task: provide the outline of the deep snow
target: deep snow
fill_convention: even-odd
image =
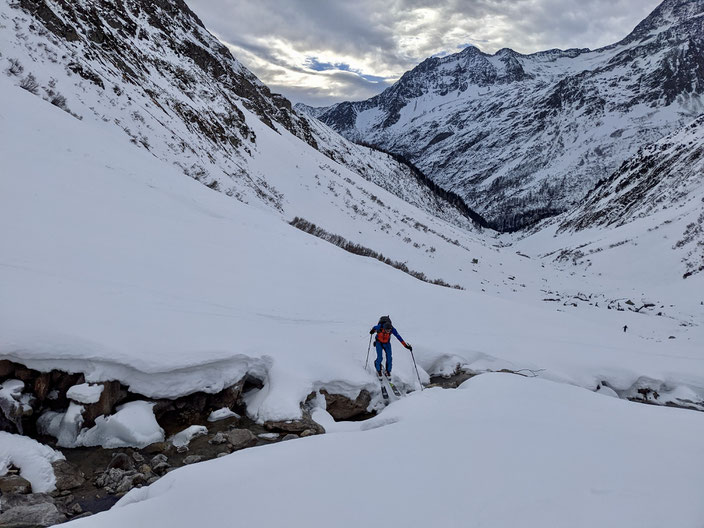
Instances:
[[[236,519],[237,524],[263,526],[299,525],[348,527],[371,526],[462,526],[466,527],[553,526],[591,527],[596,526],[698,528],[704,518],[701,491],[704,487],[704,417],[699,413],[646,406],[601,396],[576,387],[506,374],[486,374],[469,380],[456,391],[433,389],[414,394],[392,405],[371,421],[353,424],[351,430],[240,451],[223,458],[173,471],[148,488],[131,490],[111,511],[68,524],[77,527],[168,526],[174,528],[194,526],[206,517],[217,524]]]

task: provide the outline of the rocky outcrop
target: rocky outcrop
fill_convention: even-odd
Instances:
[[[1,511],[0,516],[0,526],[16,528],[33,528],[46,527],[67,521],[67,517],[59,511],[54,500],[50,495],[41,493],[27,495],[19,494],[3,494],[0,504]]]
[[[10,474],[0,477],[0,496],[8,494],[26,494],[31,493],[32,490],[31,483],[19,475],[15,474]]]
[[[369,417],[371,414],[368,409],[371,402],[371,394],[365,389],[361,390],[357,398],[353,400],[341,394],[332,394],[323,388],[320,392],[325,398],[327,412],[337,421],[357,419],[364,417]]]
[[[60,460],[52,463],[56,482],[55,486],[57,491],[61,492],[77,488],[83,485],[86,481],[84,473],[78,468],[65,460]]]
[[[295,420],[271,421],[264,423],[265,428],[271,431],[290,433],[301,435],[306,432],[306,436],[312,434],[324,434],[325,430],[322,426],[313,420],[308,410],[303,410],[301,419]]]

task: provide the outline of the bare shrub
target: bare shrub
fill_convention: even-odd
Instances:
[[[24,68],[21,64],[18,59],[8,59],[9,64],[10,64],[6,71],[8,75],[18,76],[22,74],[24,70]]]
[[[462,290],[465,289],[460,285],[451,285],[441,279],[431,280],[424,273],[412,270],[403,262],[395,261],[371,249],[349,241],[340,235],[333,234],[300,217],[295,217],[289,224],[305,232],[327,241],[351,253],[362,256],[374,258],[382,262],[414,277],[419,280],[440,286]]]
[[[39,94],[38,93],[39,85],[34,75],[30,73],[25,77],[22,80],[19,85],[22,88],[35,95]]]

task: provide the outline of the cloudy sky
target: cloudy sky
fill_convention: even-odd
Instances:
[[[186,0],[210,31],[228,45],[233,54],[275,92],[282,93],[294,101],[315,105],[325,105],[345,100],[362,100],[379,93],[424,59],[436,54],[454,53],[471,44],[490,54],[506,46],[524,54],[554,48],[588,47],[592,49],[613,43],[624,37],[659,4],[660,0],[312,0]]]

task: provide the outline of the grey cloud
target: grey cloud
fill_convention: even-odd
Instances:
[[[370,67],[362,74],[397,77],[431,55],[444,52],[455,53],[458,45],[469,42],[490,54],[505,46],[526,54],[551,48],[600,47],[617,41],[624,37],[659,4],[659,0],[360,0],[353,2],[337,0],[229,0],[189,0],[189,4],[209,29],[242,51],[236,56],[266,83],[278,83],[286,71],[307,75],[313,75],[304,63],[294,65],[283,49],[295,50],[298,55],[325,52],[326,61],[347,62],[341,57],[354,57]],[[348,72],[335,75],[330,71],[325,74],[330,87],[303,88],[281,84],[275,84],[272,88],[303,102],[351,100],[365,98],[380,92],[387,83],[374,84]],[[418,17],[419,9],[433,10],[438,16],[424,20]]]

